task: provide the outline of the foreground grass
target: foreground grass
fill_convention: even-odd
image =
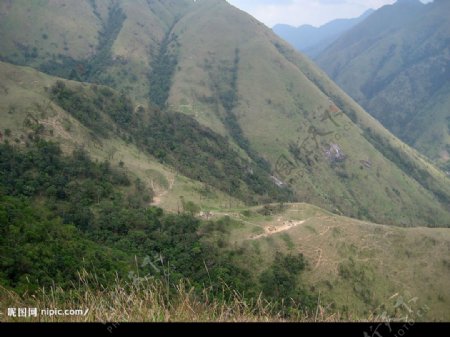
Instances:
[[[184,281],[169,288],[163,282],[154,279],[140,278],[131,282],[122,281],[117,279],[114,285],[110,287],[104,287],[98,284],[95,277],[91,277],[86,273],[81,273],[79,284],[69,291],[55,286],[50,289],[42,289],[34,294],[20,294],[0,286],[0,307],[2,311],[1,321],[6,322],[178,322],[317,322],[337,322],[342,320],[339,314],[330,314],[320,305],[311,313],[291,309],[288,316],[274,310],[274,305],[260,297],[256,299],[247,299],[237,292],[232,291],[225,301],[212,297],[211,289],[204,289],[200,295]],[[37,308],[37,317],[9,317],[7,313],[8,308]],[[54,310],[79,309],[84,313],[74,316],[59,316],[40,313],[46,309]]]

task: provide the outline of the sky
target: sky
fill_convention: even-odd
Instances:
[[[353,18],[359,16],[370,8],[377,9],[385,5],[394,3],[397,0],[227,0],[233,5],[247,12],[271,28],[276,24],[281,23],[297,26],[308,24],[315,26],[319,26],[338,18]],[[430,0],[420,0],[425,3],[432,1]]]

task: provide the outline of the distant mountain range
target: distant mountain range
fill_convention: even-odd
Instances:
[[[372,14],[375,11],[371,8],[359,17],[351,19],[340,19],[334,20],[320,27],[316,27],[309,25],[303,25],[299,27],[295,27],[284,24],[278,24],[273,27],[273,31],[279,36],[291,44],[295,48],[300,51],[313,58],[317,56],[343,34],[364,20]]]
[[[384,6],[358,25],[344,34],[316,58],[318,64],[348,93],[370,113],[395,134],[441,164],[444,169],[450,172],[450,135],[450,26],[450,1],[438,0],[425,5],[418,0],[402,0],[393,5]]]

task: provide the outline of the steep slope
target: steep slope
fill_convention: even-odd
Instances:
[[[221,0],[188,2],[152,1],[147,2],[122,0],[113,3],[109,10],[109,17],[124,22],[111,49],[112,63],[107,63],[99,75],[109,74],[117,79],[116,72],[138,77],[128,89],[126,80],[105,81],[117,89],[128,91],[141,102],[149,99],[163,110],[179,112],[194,118],[203,126],[214,132],[214,150],[219,143],[230,143],[228,151],[240,162],[226,156],[232,165],[218,165],[218,172],[225,172],[221,181],[220,175],[198,176],[198,171],[209,173],[205,167],[198,169],[203,157],[191,152],[196,145],[205,143],[201,133],[180,143],[173,143],[165,149],[170,165],[207,185],[220,186],[222,191],[232,193],[243,201],[256,202],[269,201],[277,195],[315,204],[335,212],[381,223],[403,225],[450,226],[450,185],[448,179],[417,153],[396,139],[347,96],[314,65],[256,20]],[[119,59],[116,55],[125,42],[129,41],[129,33],[142,41],[152,35],[138,25],[131,8],[141,11],[139,15],[148,17],[147,25],[156,25],[159,36],[141,46],[140,51],[147,50],[148,64],[142,63],[140,52],[127,47],[128,54]],[[148,149],[142,133],[131,128],[121,130],[140,146]],[[164,139],[178,137],[178,124],[171,125],[165,132],[153,124]],[[27,13],[27,5],[14,1],[9,9]],[[152,154],[163,160],[164,156],[155,151],[156,143],[150,146]],[[154,15],[156,9],[172,13],[166,17]],[[150,122],[160,114],[145,114]],[[39,59],[29,65],[42,68]],[[189,170],[188,157],[196,164]],[[140,64],[138,69],[129,68],[129,64]],[[62,13],[52,13],[58,18],[65,19]],[[296,193],[289,196],[287,186]],[[23,42],[33,48],[33,41]],[[48,3],[42,2],[40,6],[45,8]],[[133,22],[134,28],[125,28]],[[170,123],[170,117],[161,119]],[[189,151],[179,150],[182,145]],[[218,150],[216,159],[222,158]],[[8,45],[18,45],[16,40]],[[234,180],[235,174],[242,177]],[[214,160],[207,163],[214,166]],[[100,20],[93,15],[94,21]]]
[[[284,24],[278,24],[273,27],[273,32],[291,44],[296,49],[304,53],[313,59],[317,56],[335,41],[346,32],[364,20],[375,11],[370,9],[357,18],[349,19],[338,19],[330,22],[319,27],[315,27],[310,25],[304,25],[297,27]]]
[[[151,0],[85,0],[76,2],[69,0],[39,0],[31,2],[24,0],[2,2],[0,9],[0,33],[3,37],[0,46],[0,60],[22,65],[30,65],[52,75],[73,79],[111,85],[117,88],[126,90],[144,102],[149,93],[149,77],[152,72],[157,58],[168,41],[167,37],[175,22],[193,5],[193,1],[185,0],[155,1]]]
[[[279,273],[286,267],[275,263],[280,253],[292,257],[302,254],[305,267],[296,280],[303,286],[302,294],[313,293],[314,305],[305,318],[303,312],[285,313],[281,321],[386,321],[403,321],[407,318],[415,322],[448,320],[450,297],[447,280],[450,276],[450,229],[406,228],[379,225],[337,216],[307,204],[288,204],[281,207],[277,205],[214,212],[211,216],[212,221],[203,223],[197,228],[204,247],[211,247],[218,256],[235,256],[234,265],[220,268],[220,285],[223,285],[223,275],[226,270],[236,270],[241,265],[251,272],[244,276],[250,281],[250,291],[267,278],[267,271],[277,271],[284,282],[272,283],[274,289],[293,282],[288,273]],[[89,270],[91,263],[107,272],[115,274],[131,264],[134,272],[139,268],[140,275],[154,274],[154,269],[161,265],[147,266],[140,255],[142,250],[134,251],[135,247],[140,247],[146,240],[163,239],[174,254],[174,240],[183,240],[183,236],[193,237],[190,229],[183,220],[184,235],[178,235],[180,228],[163,237],[154,235],[151,230],[142,235],[137,231],[127,237],[123,246],[132,256],[97,245],[87,245],[82,236],[69,226],[42,218],[42,212],[21,206],[19,201],[0,195],[0,211],[9,210],[11,224],[0,240],[0,246],[9,248],[7,258],[2,260],[2,277],[25,269],[32,275],[46,275],[44,282],[58,285],[55,296],[49,297],[47,289],[32,296],[28,294],[21,296],[34,280],[31,276],[20,278],[24,291],[17,289],[17,294],[0,284],[0,303],[5,307],[69,307],[74,299],[64,281],[75,279],[77,299],[85,298],[78,306],[90,308],[88,316],[60,317],[58,321],[73,320],[96,321],[113,319],[119,321],[229,321],[252,320],[265,322],[280,319],[279,306],[271,316],[271,308],[276,305],[276,300],[254,306],[258,301],[247,292],[243,296],[233,287],[232,307],[225,306],[214,294],[209,277],[215,277],[209,263],[209,274],[203,271],[203,261],[196,254],[192,262],[195,268],[192,272],[202,272],[206,288],[201,288],[204,297],[196,297],[191,289],[177,283],[173,279],[170,288],[155,277],[128,280],[115,278],[99,289],[96,285],[105,281],[104,276],[92,282],[93,276],[83,271],[81,281],[76,278],[77,265],[84,256],[83,265]],[[27,318],[4,317],[1,321],[54,321],[55,317]],[[51,267],[61,268],[61,264],[65,264],[64,274],[58,273],[58,279],[49,279]],[[41,254],[31,264],[28,246],[29,243]],[[64,261],[53,259],[41,259],[49,253],[64,257]],[[112,233],[107,238],[121,239],[125,235]],[[175,225],[162,219],[168,230]],[[193,245],[182,245],[191,253]],[[6,279],[6,286],[18,280]],[[104,306],[111,308],[111,313],[105,313]],[[142,268],[137,267],[135,262],[142,262]],[[254,317],[262,309],[263,316]],[[174,307],[180,302],[184,304],[180,307]],[[294,267],[289,263],[288,271]],[[183,260],[185,266],[192,266]],[[3,155],[4,146],[0,146]]]
[[[404,318],[408,310],[406,308],[396,311],[395,306],[402,297],[406,302],[411,300],[411,315],[420,320],[445,320],[449,313],[450,293],[447,289],[446,282],[450,275],[448,254],[450,250],[450,229],[406,228],[378,225],[334,215],[311,205],[301,204],[289,204],[280,210],[275,204],[271,209],[259,207],[244,211],[227,212],[232,218],[241,222],[241,226],[232,229],[227,239],[244,250],[245,262],[255,266],[254,272],[257,273],[272,261],[276,252],[284,252],[292,254],[303,253],[309,265],[301,278],[317,293],[321,293],[320,300],[323,307],[332,308],[351,320],[360,318],[381,317],[383,313],[389,317]],[[420,308],[426,317],[422,318],[415,316]],[[222,214],[216,213],[213,218],[218,218]]]
[[[403,145],[373,120],[312,64],[255,20],[222,1],[200,3],[199,9],[184,17],[174,28],[180,44],[179,71],[175,74],[169,102],[171,106],[190,115],[219,132],[227,133],[241,146],[247,139],[251,149],[260,153],[270,162],[279,179],[292,186],[302,200],[323,206],[333,211],[360,217],[369,217],[379,222],[411,224],[426,214],[429,222],[435,217],[428,211],[438,196],[448,194],[447,179],[416,153]],[[425,185],[422,173],[431,177],[434,187]],[[441,200],[444,213],[449,205],[445,196]],[[415,205],[429,204],[419,212]],[[436,190],[430,195],[429,188]],[[219,33],[223,38],[217,39]]]
[[[450,79],[449,74],[450,51],[449,47],[450,35],[450,21],[447,14],[450,10],[449,1],[438,1],[425,5],[418,1],[402,1],[390,6],[385,6],[340,38],[317,58],[318,64],[348,93],[370,113],[400,138],[422,151],[430,157],[445,163],[448,159],[449,143],[448,112],[450,107],[448,103]]]
[[[68,20],[64,11],[56,13],[51,5],[67,5],[77,13],[90,13],[82,19],[122,21],[122,29],[113,28],[107,43],[94,40],[112,51],[105,54],[97,49],[89,56],[79,56],[79,60],[89,59],[86,72],[67,65],[78,60],[62,58],[61,65],[52,67],[66,77],[102,83],[104,73],[117,80],[128,70],[133,88],[118,80],[108,82],[114,87],[61,79],[31,68],[0,62],[0,138],[2,154],[0,197],[1,243],[7,253],[0,275],[6,285],[30,287],[26,273],[46,276],[45,283],[75,281],[80,257],[87,257],[86,265],[93,261],[113,273],[131,262],[141,276],[155,273],[146,255],[158,252],[170,261],[171,276],[194,275],[195,286],[220,287],[224,284],[245,286],[247,299],[257,298],[261,284],[280,286],[281,282],[269,272],[279,271],[292,282],[291,263],[277,264],[276,252],[300,256],[304,270],[293,283],[302,301],[317,293],[322,304],[348,319],[375,319],[386,312],[399,320],[412,313],[395,307],[399,299],[413,301],[412,310],[426,314],[414,319],[446,320],[450,298],[448,291],[450,237],[448,228],[400,228],[384,225],[421,226],[450,226],[449,204],[450,184],[446,176],[419,154],[393,136],[342,91],[323,72],[260,23],[222,1],[112,1],[109,10],[104,2],[86,2],[38,1],[40,15],[55,14],[51,22]],[[126,26],[137,16],[148,17],[153,35],[135,26],[137,42],[156,36],[136,50],[125,48],[123,59],[115,59],[114,54],[130,39]],[[59,164],[52,143],[39,148],[41,138],[59,143],[66,154],[88,152],[96,162],[87,162],[82,155]],[[187,212],[218,221],[201,223],[192,217],[165,215],[149,206],[152,190],[156,204],[176,213]],[[112,173],[126,171],[129,181],[119,174],[116,188],[107,190]],[[18,10],[30,2],[2,2],[2,9]],[[383,225],[339,216],[335,213],[370,219]],[[47,63],[37,58],[27,64],[39,69]],[[24,42],[34,30],[32,20],[24,32]],[[282,203],[301,199],[321,206],[327,210],[303,203]],[[1,287],[0,303],[21,307],[21,303],[5,301]],[[81,230],[90,229],[88,238],[74,231],[73,223]],[[140,289],[141,277],[126,273]],[[121,319],[134,317],[120,307]],[[278,199],[280,203],[254,207],[247,205],[268,203]],[[100,303],[118,309],[117,301]],[[62,185],[70,198],[58,194]],[[86,208],[99,217],[86,217]],[[90,171],[76,163],[89,163]],[[249,272],[236,274],[243,265]],[[26,303],[34,303],[36,298],[25,298]],[[101,290],[110,293],[111,283]],[[149,298],[135,294],[140,302]],[[75,300],[64,292],[65,301]]]
[[[410,143],[423,153],[436,160],[449,176],[450,174],[450,86],[450,82],[437,91],[426,103],[420,104],[414,117],[406,125],[404,131],[400,134],[405,140],[405,142]]]
[[[402,229],[389,226],[382,226],[338,216],[307,204],[280,204],[263,207],[247,208],[243,202],[229,196],[210,186],[182,176],[169,166],[158,163],[156,159],[131,142],[122,140],[118,134],[111,134],[107,139],[95,134],[76,118],[48,96],[57,79],[30,68],[0,63],[0,75],[4,89],[0,102],[0,111],[3,139],[18,148],[27,147],[33,148],[34,139],[41,138],[60,143],[65,153],[71,153],[75,149],[85,149],[96,161],[108,160],[114,170],[126,170],[132,181],[139,177],[144,187],[155,192],[155,199],[160,199],[158,204],[173,212],[181,211],[181,195],[186,202],[192,201],[199,205],[203,211],[210,211],[209,219],[218,220],[225,216],[242,223],[238,225],[232,222],[220,232],[220,237],[243,254],[241,258],[247,266],[251,264],[256,275],[270,265],[276,251],[304,254],[309,265],[302,278],[302,282],[321,293],[321,304],[331,307],[342,315],[342,319],[365,319],[371,315],[380,315],[379,306],[384,304],[393,310],[393,303],[390,299],[393,294],[419,296],[418,308],[426,304],[431,309],[426,312],[426,319],[445,320],[450,299],[447,290],[449,233],[447,229],[408,228]],[[69,227],[42,221],[42,225],[58,240],[61,235],[83,249],[85,244],[76,233],[64,234]],[[95,92],[92,86],[71,81],[63,81],[67,87],[75,89],[81,86],[85,89],[86,102]],[[113,258],[124,266],[129,262],[129,256],[116,253],[101,257],[100,262]],[[25,221],[42,226],[36,212],[24,215]],[[63,250],[65,258],[75,254],[87,257],[90,253],[69,250]],[[106,129],[114,129],[114,123],[105,116]],[[81,207],[71,207],[65,213],[66,218],[74,210],[86,211]],[[46,245],[41,242],[36,247],[45,251]],[[104,246],[97,246],[98,251],[109,251]],[[14,204],[9,200],[1,206],[8,207]],[[9,160],[3,160],[2,165],[8,165]],[[4,179],[11,184],[13,179]],[[18,269],[23,264],[14,264]],[[123,187],[130,194],[129,187]],[[206,225],[201,231],[208,231]],[[138,190],[140,196],[146,194]],[[26,234],[20,239],[26,240]]]
[[[173,211],[180,211],[182,196],[185,202],[193,202],[203,208],[212,208],[227,205],[242,205],[243,201],[229,195],[238,193],[238,188],[230,189],[229,180],[234,177],[234,183],[239,184],[239,179],[235,179],[236,174],[245,176],[245,169],[235,166],[240,159],[238,155],[226,147],[226,140],[210,131],[199,126],[195,121],[173,113],[158,117],[141,105],[132,106],[133,112],[130,116],[128,104],[133,103],[107,87],[92,86],[72,81],[64,81],[44,74],[30,68],[15,66],[0,62],[0,75],[2,79],[2,95],[0,101],[0,117],[2,128],[0,132],[0,142],[6,142],[19,146],[28,146],[41,138],[59,143],[64,152],[69,153],[80,148],[86,150],[94,159],[109,161],[112,166],[124,168],[131,173],[133,178],[139,178],[145,188],[153,190],[156,204]],[[245,199],[242,195],[257,197],[246,182],[242,182],[243,192],[239,199]],[[128,132],[127,123],[141,123],[145,128],[134,127],[132,132]],[[259,176],[256,171],[253,186],[257,186]],[[140,136],[140,132],[147,132],[146,128],[151,129],[147,136]],[[193,159],[190,151],[195,151],[197,157]],[[273,185],[272,181],[267,178],[265,183]],[[215,174],[220,174],[220,179],[212,178]],[[200,182],[209,176],[208,183]],[[176,132],[169,132],[173,127],[177,128]],[[197,140],[201,135],[206,141]],[[220,184],[226,192],[221,192]],[[226,174],[227,169],[234,171]],[[176,149],[182,150],[181,155]],[[187,178],[183,171],[192,179]],[[198,177],[203,173],[205,177]],[[165,116],[170,120],[166,122]]]

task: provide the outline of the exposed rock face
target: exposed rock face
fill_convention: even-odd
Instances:
[[[343,151],[338,144],[331,143],[333,144],[330,144],[329,148],[325,149],[325,155],[329,161],[330,160],[333,163],[344,162],[347,157]]]

